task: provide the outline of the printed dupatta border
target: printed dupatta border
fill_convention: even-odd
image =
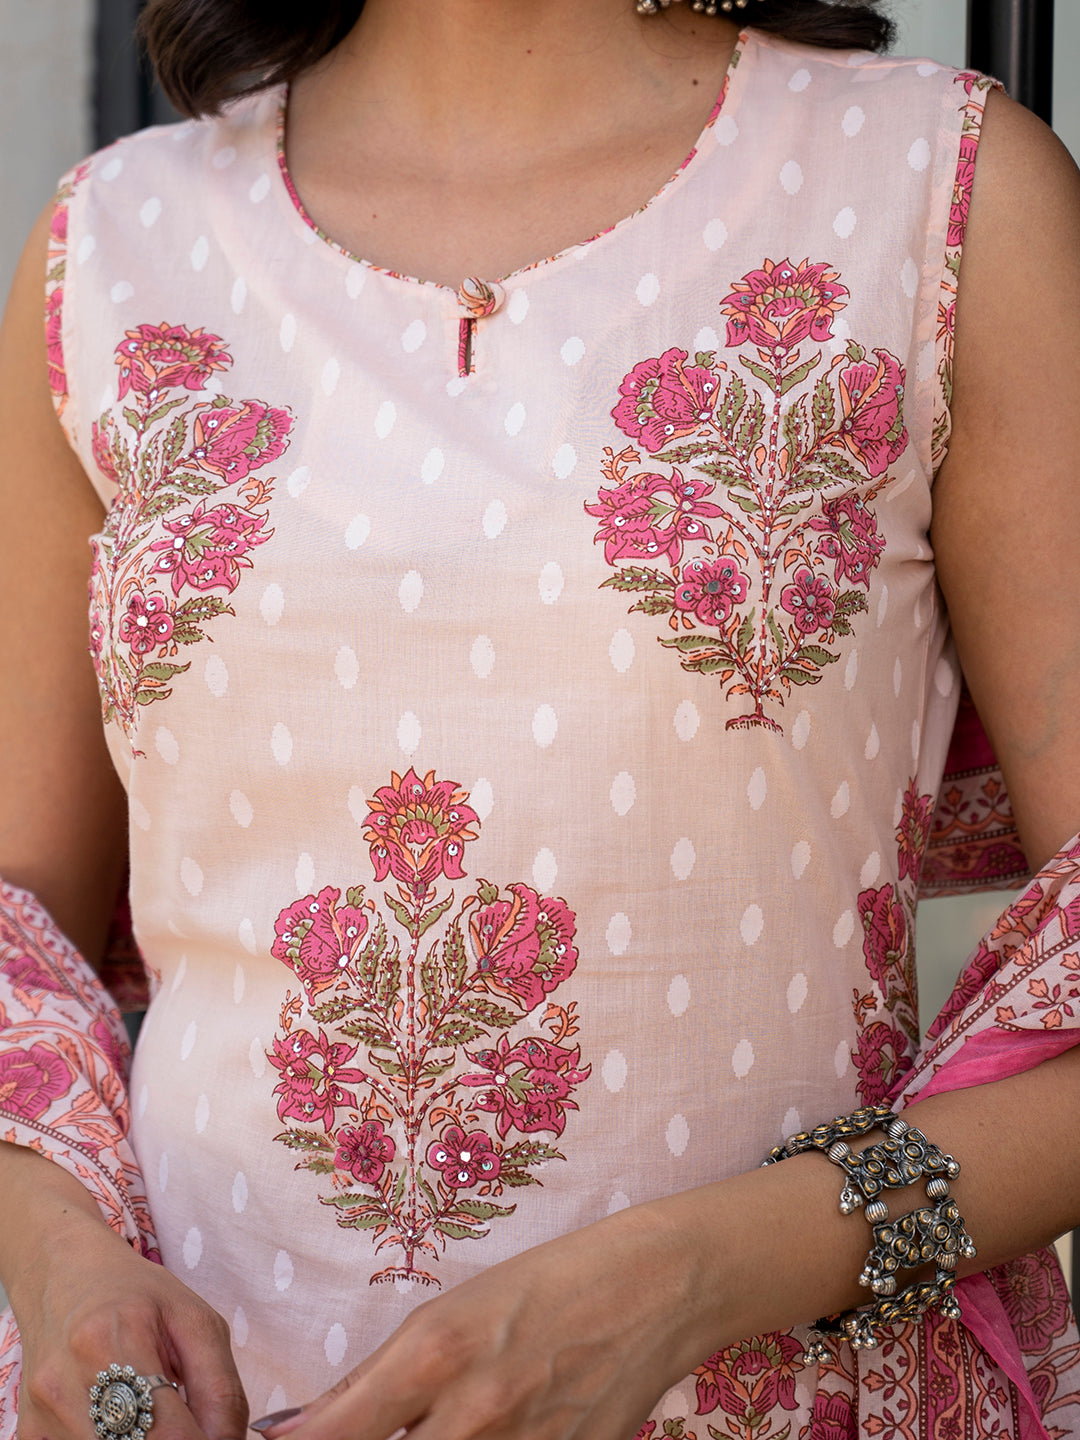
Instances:
[[[145,1187],[128,1135],[130,1114],[126,1088],[130,1051],[120,1014],[100,980],[30,893],[0,880],[0,1140],[29,1147],[67,1170],[93,1195],[107,1224],[144,1257],[160,1263]],[[11,1310],[0,1312],[0,1436],[14,1435],[21,1362],[19,1336]]]
[[[1080,1043],[1080,835],[1075,836],[1045,865],[977,945],[944,1008],[932,1024],[913,1067],[898,1086],[892,1103],[898,1107],[941,1093],[1010,1078]],[[1052,1440],[1080,1433],[1080,1340],[1065,1281],[1053,1251],[1042,1250],[958,1282],[966,1333],[1009,1383],[1017,1440]],[[926,1356],[917,1364],[910,1338],[902,1331],[898,1341],[859,1356],[859,1435],[881,1434],[907,1349],[912,1356],[905,1382],[914,1408],[923,1419],[910,1433],[922,1440],[954,1432],[945,1422],[928,1376]],[[971,1413],[956,1440],[976,1440],[991,1432]],[[923,1348],[944,1334],[949,1322],[933,1322],[922,1335]]]

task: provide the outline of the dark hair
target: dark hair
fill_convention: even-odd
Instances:
[[[148,0],[137,28],[165,92],[180,112],[193,116],[216,112],[226,100],[290,80],[324,56],[348,33],[360,15],[364,0]],[[733,17],[758,29],[792,41],[832,48],[855,48],[879,51],[888,47],[895,29],[879,8],[881,0],[750,0],[750,8],[731,12]]]

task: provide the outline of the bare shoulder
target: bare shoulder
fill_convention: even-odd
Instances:
[[[1075,266],[1080,225],[1080,171],[1063,143],[1043,121],[999,91],[988,94],[979,147],[963,262],[963,289],[981,291],[988,281],[1006,282],[1007,278],[1054,255]]]

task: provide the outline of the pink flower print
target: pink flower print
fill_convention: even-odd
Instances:
[[[620,385],[620,398],[611,413],[620,429],[653,455],[676,439],[692,434],[710,420],[718,392],[717,374],[705,367],[687,364],[687,351],[672,347],[659,357],[638,362]]]
[[[89,643],[89,652],[96,665],[100,659],[105,643],[105,629],[100,613],[95,609],[90,612]]]
[[[185,585],[198,590],[225,589],[231,591],[239,584],[241,567],[251,568],[250,550],[270,538],[274,531],[264,529],[268,518],[266,513],[254,513],[230,504],[223,504],[208,510],[203,500],[194,509],[171,520],[164,520],[161,525],[173,538],[155,541],[150,548],[159,554],[154,566],[156,572],[170,575],[172,589],[177,596]]]
[[[1068,1293],[1050,1251],[1043,1250],[1013,1260],[990,1274],[1022,1351],[1037,1353],[1046,1349],[1050,1340],[1063,1334],[1070,1318]]]
[[[58,284],[47,297],[45,317],[48,377],[51,394],[57,399],[67,396],[67,382],[62,338],[63,286]]]
[[[961,137],[948,225],[947,246],[952,249],[962,246],[965,239],[971,195],[973,186],[979,135],[975,132]],[[970,95],[970,80],[968,91]]]
[[[58,204],[54,206],[50,222],[50,238],[61,246],[66,244],[68,232],[68,206],[64,204]]]
[[[62,985],[35,959],[29,955],[16,955],[0,965],[0,972],[16,990],[33,991],[45,991],[51,993],[62,993]]]
[[[347,905],[339,907],[340,890],[327,886],[316,895],[308,895],[296,901],[280,913],[275,923],[276,937],[271,949],[272,954],[295,971],[310,999],[336,983],[361,948],[369,925],[369,918],[364,911]]]
[[[371,1185],[378,1184],[388,1163],[393,1160],[396,1150],[395,1142],[379,1121],[366,1121],[358,1127],[346,1126],[337,1131],[337,1149],[334,1159],[335,1167],[349,1173],[359,1182]]]
[[[105,478],[114,483],[118,483],[119,479],[108,433],[96,420],[91,423],[91,448],[94,459],[99,469]]]
[[[597,504],[585,504],[585,511],[601,521],[593,539],[604,541],[605,561],[610,564],[626,561],[637,563],[667,560],[674,565],[682,554],[682,539],[676,527],[660,525],[662,518],[673,513],[673,507],[658,497],[670,494],[670,481],[665,477],[651,473],[634,476],[609,489],[599,488]],[[712,539],[709,529],[702,524],[700,539]]]
[[[120,637],[131,649],[133,653],[142,656],[160,646],[168,644],[174,629],[174,615],[164,597],[156,592],[145,596],[139,591],[133,591],[129,599],[126,611],[120,621],[119,630]]]
[[[901,1036],[883,1021],[874,1021],[861,1033],[853,1058],[859,1076],[858,1091],[862,1105],[877,1105],[890,1097],[897,1079],[910,1067],[910,1058],[905,1050]]]
[[[819,553],[835,561],[834,578],[837,584],[846,579],[869,588],[870,574],[879,562],[885,543],[877,529],[876,518],[859,497],[851,494],[823,502],[823,515],[809,520],[810,528],[824,533],[818,544]]]
[[[115,362],[120,369],[119,398],[123,399],[132,388],[138,395],[153,399],[160,390],[182,387],[191,390],[202,390],[215,371],[225,370],[233,362],[221,338],[200,329],[190,330],[183,326],[171,326],[164,322],[158,326],[143,324],[126,333],[115,353]]]
[[[565,1127],[565,1110],[579,1108],[570,1096],[574,1087],[589,1077],[591,1066],[581,1067],[579,1047],[567,1048],[541,1037],[530,1037],[511,1046],[507,1035],[501,1035],[494,1050],[467,1052],[470,1059],[482,1067],[481,1072],[461,1076],[461,1084],[483,1089],[473,1108],[496,1113],[496,1129],[503,1139],[512,1127],[522,1133],[545,1131],[560,1135]]]
[[[930,831],[934,812],[934,801],[931,795],[919,795],[916,780],[912,778],[903,797],[901,818],[896,834],[898,845],[899,875],[901,879],[907,878],[917,881]]]
[[[837,311],[844,308],[849,291],[838,282],[838,272],[829,269],[825,262],[811,265],[808,260],[796,264],[787,259],[778,263],[765,259],[762,268],[749,273],[733,284],[731,293],[721,302],[723,313],[728,316],[727,345],[737,347],[748,341],[763,349],[784,355],[808,336],[820,343],[832,338],[832,321]]]
[[[835,591],[824,576],[816,576],[809,568],[803,567],[795,572],[792,583],[783,588],[780,599],[781,607],[792,615],[799,631],[806,635],[828,628],[835,612]]]
[[[876,365],[864,360],[842,368],[839,374],[839,386],[844,419],[840,423],[840,436],[847,448],[864,463],[870,476],[875,477],[883,473],[905,450],[908,438],[906,429],[900,422],[904,395],[905,371],[896,358],[885,350],[875,350]]]
[[[726,555],[711,561],[696,558],[683,567],[679,583],[675,586],[674,597],[676,610],[691,611],[702,624],[721,626],[728,618],[735,604],[741,603],[747,597],[749,582],[747,576],[742,573],[736,560]]]
[[[740,1342],[715,1353],[697,1369],[697,1414],[707,1414],[719,1409],[725,1414],[739,1419],[750,1434],[758,1427],[752,1422],[780,1406],[787,1411],[796,1408],[795,1378],[802,1365],[799,1360],[804,1346],[789,1333],[774,1332]]]
[[[480,824],[477,813],[465,803],[469,795],[455,782],[435,780],[435,771],[429,771],[422,781],[412,768],[402,777],[392,773],[392,784],[377,790],[365,823],[364,837],[369,841],[371,858],[378,882],[391,873],[419,898],[426,894],[429,885],[440,875],[453,879],[463,878],[462,860],[465,842],[475,839],[478,832],[469,827]]]
[[[97,1044],[116,1073],[122,1076],[126,1075],[129,1058],[109,1025],[103,1020],[99,1019],[93,1023],[90,1029],[91,1037]]]
[[[845,1395],[818,1390],[815,1396],[809,1431],[815,1440],[858,1440],[858,1428],[851,1399]]]
[[[863,890],[858,897],[858,908],[864,930],[863,951],[869,973],[874,981],[885,991],[890,971],[902,971],[908,940],[905,915],[892,885],[876,889]]]
[[[346,1063],[355,1056],[357,1047],[330,1041],[321,1028],[317,1037],[306,1031],[300,1030],[276,1036],[269,1058],[282,1077],[273,1092],[279,1096],[278,1115],[283,1121],[290,1118],[332,1129],[335,1109],[357,1104],[356,1095],[345,1085],[362,1083],[367,1078],[362,1070],[347,1067]]]
[[[469,918],[469,932],[479,972],[492,989],[512,999],[528,1012],[574,971],[579,953],[573,944],[576,929],[574,916],[563,900],[554,898],[541,899],[531,887],[519,883],[508,886],[514,898],[510,901],[500,899],[484,905]]]
[[[466,1134],[460,1127],[451,1125],[444,1130],[439,1138],[429,1146],[426,1154],[427,1164],[440,1171],[447,1186],[454,1189],[467,1189],[485,1181],[494,1180],[500,1172],[501,1162],[499,1155],[493,1149],[491,1140],[483,1131],[475,1130]]]
[[[237,406],[215,403],[196,416],[193,429],[193,447],[188,457],[191,462],[230,483],[244,478],[253,470],[265,466],[280,456],[287,447],[291,418],[287,411],[270,407],[252,399]]]
[[[37,1043],[25,1049],[11,1049],[0,1053],[0,1111],[27,1120],[34,1120],[43,1115],[53,1103],[68,1093],[76,1077],[71,1065],[52,1047],[43,1043]]]

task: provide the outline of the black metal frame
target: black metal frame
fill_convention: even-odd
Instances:
[[[1011,96],[1050,124],[1052,120],[1054,27],[1054,0],[968,0],[967,48],[969,65],[1001,79]]]
[[[97,0],[94,42],[93,119],[95,148],[100,148],[111,143],[120,136],[153,124],[168,123],[179,118],[141,59],[133,37],[134,26],[145,0]]]

